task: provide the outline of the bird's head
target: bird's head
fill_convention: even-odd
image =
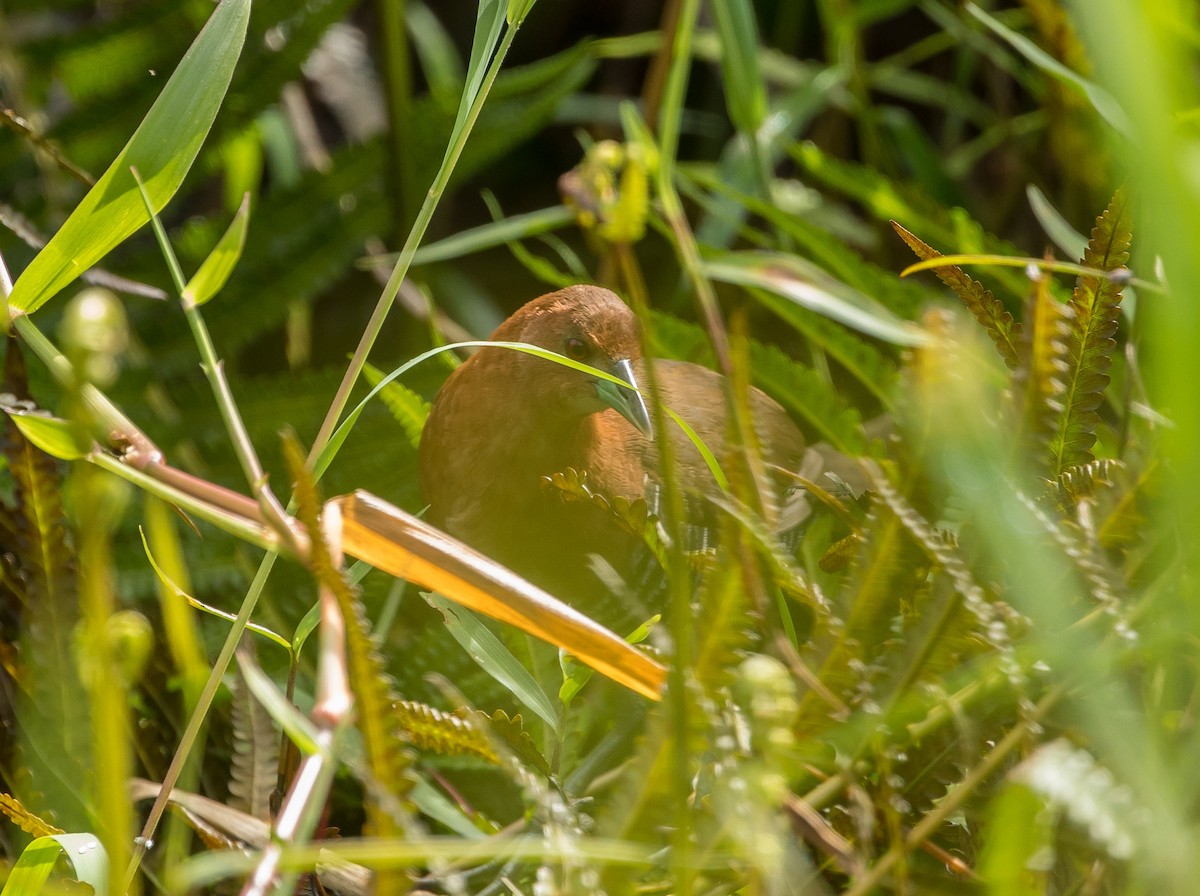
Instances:
[[[522,342],[544,348],[607,373],[636,388],[633,364],[642,356],[637,321],[630,309],[613,293],[597,286],[577,285],[545,295],[526,304],[495,331],[492,340]],[[651,431],[646,404],[638,393],[620,385],[544,359],[509,352],[506,361],[511,373],[518,378],[529,400],[584,416],[612,407],[646,435]]]

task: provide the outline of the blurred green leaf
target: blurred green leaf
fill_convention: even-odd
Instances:
[[[736,128],[751,139],[757,139],[757,133],[767,115],[767,102],[765,86],[758,64],[759,44],[755,10],[750,0],[714,0],[712,7],[721,43],[722,60],[721,73],[725,87],[727,111]]]
[[[1129,117],[1111,93],[1093,82],[1086,79],[1051,56],[1027,38],[1009,28],[969,0],[963,5],[967,12],[1004,40],[1029,61],[1046,73],[1065,83],[1078,89],[1112,128],[1123,136],[1132,139],[1135,133]]]

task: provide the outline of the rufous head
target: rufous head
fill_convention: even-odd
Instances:
[[[642,355],[636,316],[613,292],[596,286],[576,285],[534,299],[517,311],[492,334],[493,341],[523,342],[552,351],[571,360],[598,369],[636,388],[633,365]],[[649,418],[644,401],[636,391],[578,370],[544,359],[512,352],[505,362],[506,372],[532,401],[540,401],[569,413],[590,414],[612,407],[645,434],[650,430]]]

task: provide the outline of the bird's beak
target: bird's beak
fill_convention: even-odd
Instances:
[[[647,407],[640,393],[636,391],[638,385],[630,360],[625,359],[614,362],[609,372],[632,388],[626,388],[610,381],[600,380],[593,384],[598,395],[603,402],[617,411],[646,436],[652,436],[652,429]]]

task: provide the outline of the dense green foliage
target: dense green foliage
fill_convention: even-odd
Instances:
[[[3,283],[0,322],[9,329],[0,399],[0,836],[14,863],[33,837],[94,831],[110,858],[109,870],[59,869],[111,890],[176,890],[256,874],[286,891],[315,864],[332,892],[1192,894],[1198,879],[1196,716],[1199,607],[1190,533],[1200,532],[1200,19],[1185,1],[675,0],[619,3],[9,2],[0,16],[0,254],[16,288]],[[806,484],[816,509],[796,546],[781,544],[756,493],[752,448],[719,459],[729,481],[713,550],[689,555],[669,500],[661,517],[590,488],[584,471],[566,470],[546,486],[610,511],[666,570],[662,619],[621,620],[629,639],[667,665],[660,703],[625,689],[510,625],[482,622],[446,578],[445,598],[355,560],[323,498],[362,489],[419,512],[417,446],[429,402],[456,356],[438,351],[389,378],[423,352],[481,337],[523,301],[569,282],[611,287],[642,315],[648,347],[721,370],[777,398],[813,441],[856,461]],[[172,805],[144,857],[136,835],[164,778],[179,779]],[[50,867],[59,847],[38,839],[28,864]]]

